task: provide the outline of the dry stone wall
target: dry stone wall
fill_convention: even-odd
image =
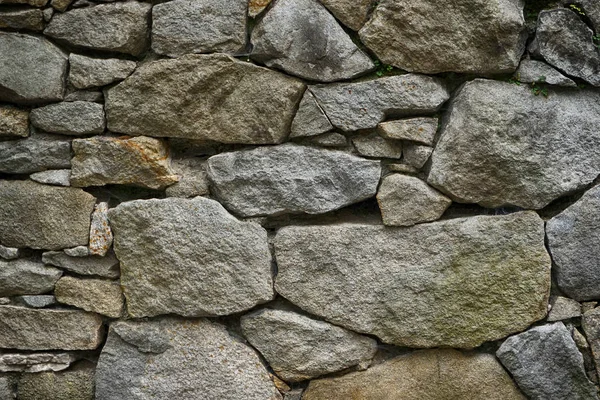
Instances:
[[[74,0],[0,0],[0,400],[447,400],[597,400],[600,381],[600,125],[600,7],[598,1],[496,0],[183,0],[154,1]]]

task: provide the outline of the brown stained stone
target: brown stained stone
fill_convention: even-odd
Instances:
[[[0,106],[0,136],[21,137],[27,137],[29,134],[29,111],[23,110],[10,106]]]

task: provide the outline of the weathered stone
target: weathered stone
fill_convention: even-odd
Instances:
[[[600,3],[594,0],[579,0],[577,3],[578,6],[582,8],[584,12],[586,17],[590,22],[596,32],[600,32]]]
[[[47,4],[48,0],[0,0],[0,4],[26,4],[30,5],[34,7],[43,7]]]
[[[305,310],[335,324],[358,332],[376,335],[385,342],[408,347],[447,347],[474,348],[487,341],[496,340],[524,329],[546,315],[550,284],[550,258],[545,249],[543,221],[532,211],[503,216],[484,216],[456,219],[404,228],[390,228],[378,225],[293,226],[281,228],[274,240],[278,271],[275,287],[280,294]]]
[[[65,81],[67,66],[67,56],[60,49],[44,38],[15,33],[0,32],[0,54],[2,54],[2,62],[0,62],[0,100],[14,103],[25,104],[56,101],[62,100],[65,87]]]
[[[178,178],[170,166],[169,150],[166,142],[159,139],[142,136],[133,138],[95,137],[87,139],[75,139],[72,144],[75,155],[72,161],[71,185],[76,187],[99,186],[110,184],[119,184],[130,185],[155,189],[162,189],[178,181]]]
[[[54,13],[54,9],[50,7],[43,9],[43,15],[45,22],[49,22],[51,19]],[[2,0],[0,0],[1,3]]]
[[[73,369],[56,373],[52,372],[45,372],[37,374],[24,374],[19,378],[18,391],[19,400],[39,400],[43,399],[62,400],[94,400],[94,366],[90,363],[85,363],[77,366]]]
[[[586,337],[592,352],[596,367],[596,370],[599,376],[600,374],[600,368],[598,367],[600,364],[600,308],[595,308],[597,309],[590,310],[584,313],[582,319],[582,326]]]
[[[11,260],[16,259],[20,256],[20,249],[16,248],[8,247],[1,245],[0,246],[0,258],[7,260]]]
[[[56,300],[54,295],[25,295],[21,296],[15,297],[15,301],[19,304],[32,308],[44,308],[55,304]]]
[[[433,144],[438,124],[438,119],[430,117],[424,117],[420,118],[414,118],[391,121],[380,123],[377,127],[377,132],[383,137],[389,139],[406,140],[430,146]]]
[[[62,12],[66,11],[69,6],[73,3],[74,0],[51,0],[51,6],[55,9],[61,12]]]
[[[547,321],[551,322],[564,320],[581,316],[581,307],[580,303],[572,299],[560,296],[555,296],[550,298],[550,302],[551,308],[549,312],[547,317]]]
[[[331,11],[333,15],[345,25],[355,31],[360,30],[367,21],[372,8],[376,2],[375,0],[321,0],[321,2]]]
[[[36,182],[46,184],[66,187],[70,186],[70,181],[71,169],[62,169],[60,170],[51,170],[39,172],[30,175],[30,179]]]
[[[556,281],[560,289],[571,298],[581,301],[597,299],[600,295],[600,216],[598,212],[600,205],[600,186],[596,186],[584,194],[580,200],[552,219],[547,224],[548,245],[554,261]]]
[[[353,131],[365,129],[373,129],[386,118],[436,112],[449,97],[449,93],[440,80],[426,76],[409,74],[382,78],[361,82],[311,86],[310,89],[313,94],[333,125],[345,131]]]
[[[103,338],[102,320],[99,316],[82,311],[43,309],[33,309],[8,305],[0,307],[0,348],[11,348],[25,350],[93,350],[100,344]]]
[[[86,246],[77,246],[77,247],[66,249],[63,250],[66,255],[73,257],[86,257],[90,255],[90,251],[88,247]],[[92,239],[92,232],[94,229],[94,220],[95,216],[94,214],[96,211],[92,214],[92,225],[90,231],[90,242]],[[99,206],[106,203],[100,203],[95,206],[96,210]]]
[[[344,147],[348,145],[347,138],[343,135],[339,133],[335,132],[329,132],[316,136],[312,136],[304,139],[301,143],[304,144],[320,146],[325,147]]]
[[[152,48],[155,53],[176,57],[189,53],[206,53],[210,52],[237,53],[244,50],[246,42],[246,25],[248,0],[175,0],[155,5],[152,12]]]
[[[253,18],[259,15],[260,14],[268,7],[272,0],[248,0],[248,15]]]
[[[0,136],[19,137],[27,137],[29,134],[29,125],[28,121],[29,117],[29,112],[25,110],[22,110],[12,106],[0,106]]]
[[[17,353],[0,354],[0,372],[23,372],[34,373],[48,371],[60,371],[68,368],[76,359],[75,355],[68,353],[33,353],[29,354]]]
[[[80,189],[57,187],[44,185],[29,181],[0,181],[0,238],[0,242],[7,246],[24,247],[53,250],[87,244],[89,236],[90,217],[96,198]]]
[[[0,375],[0,398],[4,400],[12,400],[16,399],[17,393],[16,394],[17,385],[17,381],[15,376],[9,375]],[[0,0],[0,4],[2,4],[1,1],[3,0]]]
[[[37,31],[42,31],[44,28],[44,20],[42,11],[38,9],[0,9],[0,28],[5,29],[13,29]]]
[[[290,138],[316,136],[331,131],[333,127],[329,120],[310,91],[311,90],[306,90],[300,103],[299,108],[292,122]]]
[[[434,0],[381,0],[371,18],[359,32],[361,40],[383,62],[407,71],[431,74],[451,71],[455,72],[485,74],[506,73],[515,71],[524,52],[527,35],[523,13],[523,2],[511,0],[451,0],[444,3],[444,10],[439,10],[440,4]]]
[[[400,159],[402,155],[402,145],[400,141],[387,140],[383,138],[376,133],[373,133],[368,135],[363,135],[357,136],[352,139],[352,143],[360,155],[367,157],[389,158]]]
[[[549,97],[534,96],[529,88],[508,83],[488,80],[473,80],[464,86],[451,105],[437,145],[433,153],[428,182],[458,202],[477,203],[483,206],[493,208],[509,205],[533,209],[543,208],[553,200],[590,184],[600,174],[600,132],[596,129],[600,121],[600,93],[587,90],[549,91]]]
[[[123,298],[119,282],[96,279],[82,279],[66,276],[57,281],[55,292],[56,298],[59,303],[66,304],[113,318],[119,318],[123,312]]]
[[[502,367],[492,355],[481,353],[463,353],[450,349],[443,350],[424,350],[397,357],[364,371],[348,374],[341,377],[315,380],[311,381],[302,398],[304,400],[329,400],[334,392],[337,399],[354,399],[369,400],[392,399],[396,400],[439,399],[466,400],[526,400]]]
[[[114,253],[110,252],[104,257],[99,256],[79,257],[81,256],[72,257],[63,252],[57,251],[43,253],[42,258],[43,262],[75,273],[81,275],[87,275],[111,278],[118,278],[120,274],[119,269],[119,260],[115,257]]]
[[[279,143],[286,139],[296,109],[304,90],[304,83],[273,71],[220,54],[210,55],[188,55],[174,60],[161,60],[144,64],[126,80],[107,92],[106,109],[109,130],[134,135],[144,135],[150,133],[156,137],[174,137],[209,140],[226,143],[266,144]]]
[[[179,181],[165,190],[168,197],[179,197],[186,198],[206,195],[209,194],[209,182],[204,160],[196,158],[180,158],[172,160],[172,168],[179,177]]]
[[[581,333],[579,329],[573,326],[571,330],[572,337],[578,349],[583,356],[584,366],[588,378],[592,383],[598,384],[598,377],[597,372],[595,367],[595,363],[591,348],[585,336]]]
[[[46,132],[68,135],[82,135],[103,133],[105,126],[105,121],[103,105],[98,103],[79,101],[73,102],[63,102],[34,109],[31,111],[30,118],[32,125]]]
[[[385,178],[381,184],[377,196],[377,200],[381,211],[384,224],[390,226],[411,226],[418,223],[435,221],[441,217],[446,209],[451,205],[452,201],[429,186],[424,182],[417,178],[399,174],[393,174]]]
[[[291,74],[306,79],[323,82],[329,82],[353,78],[373,70],[375,66],[372,60],[361,50],[356,45],[331,14],[316,0],[278,0],[252,31],[252,41],[253,47],[251,58],[264,63],[269,67],[279,68]]]
[[[58,269],[44,266],[43,264],[25,259],[19,259],[12,261],[4,261],[0,260],[0,296],[10,296],[30,294],[40,294],[53,291],[55,284],[61,276],[63,272]]]
[[[345,369],[357,365],[367,366],[377,351],[377,342],[370,338],[365,337],[339,327],[292,312],[280,310],[264,309],[242,317],[241,324],[243,333],[253,347],[257,349],[265,358],[278,376],[289,382],[301,381]]]
[[[98,90],[80,90],[68,91],[71,89],[67,87],[67,92],[65,95],[65,101],[83,101],[90,102],[103,103],[104,99],[103,93]]]
[[[228,333],[224,326],[205,319],[187,321],[170,318],[161,319],[145,322],[116,322],[111,325],[106,345],[101,353],[96,372],[96,400],[133,400],[141,397],[156,400],[203,398],[237,400],[280,400],[281,398],[255,351]]]
[[[65,168],[69,168],[71,164],[71,142],[51,135],[41,134],[37,134],[24,139],[5,141],[0,141],[0,172],[11,173],[29,173],[41,171],[48,169]]]
[[[90,231],[90,235],[89,250],[88,254],[92,255],[105,256],[112,245],[113,241],[113,236],[108,219],[108,203],[104,202],[96,204],[92,217]],[[65,253],[69,254],[65,249]],[[87,254],[83,254],[81,256],[88,255]]]
[[[121,281],[127,301],[128,312],[131,317],[153,316],[171,313],[189,317],[225,315],[243,311],[273,299],[270,252],[268,248],[266,231],[258,224],[241,222],[232,216],[216,201],[200,197],[192,199],[169,198],[162,200],[140,200],[123,203],[109,211],[109,217],[115,236],[114,249],[121,263]]]
[[[562,399],[585,400],[598,399],[596,389],[586,376],[583,364],[583,359],[570,334],[562,322],[535,327],[523,333],[508,338],[495,354],[514,377],[521,390],[533,400],[557,400]]]
[[[419,173],[419,170],[415,168],[412,166],[402,163],[387,163],[382,166],[384,172],[384,176],[387,172],[394,173],[392,172],[397,172],[405,174],[410,174],[415,175]]]
[[[0,297],[0,305],[7,305],[12,303],[11,298],[5,297]]]
[[[292,389],[291,391],[284,393],[284,400],[301,400],[304,390],[303,388],[299,388],[295,389]]]
[[[540,53],[548,63],[569,75],[582,79],[596,86],[600,86],[600,53],[593,40],[594,33],[576,13],[567,9],[555,9],[543,11],[539,14],[536,35],[536,40],[538,44]]]
[[[274,147],[263,147],[248,151],[241,151],[219,154],[208,159],[208,173],[213,185],[213,193],[229,210],[243,217],[297,213],[318,214],[332,211],[369,198],[375,195],[381,172],[379,162],[366,160],[340,151],[333,151],[288,144]]]
[[[527,59],[521,60],[521,62],[515,76],[520,82],[527,83],[546,83],[552,85],[571,87],[576,87],[577,85],[574,81],[568,78],[558,71],[544,62]]]
[[[70,66],[69,77],[69,81],[75,88],[84,89],[95,87],[101,87],[126,78],[135,70],[137,63],[133,61],[117,59],[101,59],[88,57],[72,53],[69,58]]]
[[[45,29],[44,34],[51,37],[65,42],[70,45],[100,50],[131,54],[137,57],[147,49],[149,42],[149,20],[152,4],[133,1],[96,5],[92,7],[71,10],[61,14],[56,14]]]
[[[403,161],[409,165],[417,169],[421,169],[427,162],[430,158],[432,154],[434,149],[432,147],[421,145],[417,145],[410,143],[405,143],[403,146],[403,154],[404,156]]]

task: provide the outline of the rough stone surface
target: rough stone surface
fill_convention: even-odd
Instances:
[[[356,372],[340,377],[312,381],[302,397],[303,400],[330,400],[333,392],[336,399],[387,400],[447,399],[458,400],[522,400],[526,399],[512,381],[510,377],[492,355],[481,353],[463,353],[450,349],[443,350],[425,350],[415,352],[392,359],[362,372]]]
[[[328,323],[310,318],[294,312],[279,310],[264,309],[242,317],[241,324],[244,335],[248,340],[265,358],[278,376],[289,382],[301,381],[342,370],[357,365],[365,366],[369,364],[377,349],[376,341]]]
[[[375,0],[321,0],[322,3],[330,10],[333,15],[345,25],[355,31],[360,30],[367,21],[371,10],[374,4],[376,3]]]
[[[5,29],[13,29],[37,31],[42,31],[44,28],[44,22],[42,10],[36,9],[2,9],[0,12],[0,28]]]
[[[600,3],[594,0],[579,0],[578,4],[584,11],[584,12],[591,23],[593,27],[596,32],[600,31]]]
[[[70,67],[69,74],[69,81],[75,88],[82,89],[86,89],[94,87],[101,87],[126,78],[135,70],[137,63],[133,61],[117,59],[101,59],[88,57],[72,53],[69,58]]]
[[[70,256],[60,251],[44,252],[42,258],[44,263],[55,266],[80,275],[95,276],[110,278],[119,278],[119,261],[112,252],[103,257],[98,256],[80,257],[81,256],[74,257]]]
[[[105,128],[105,118],[103,105],[97,103],[81,101],[64,102],[48,105],[31,111],[30,118],[32,125],[46,132],[68,135],[81,135],[98,134],[103,132]]]
[[[88,246],[77,246],[77,247],[66,249],[63,250],[66,255],[73,257],[85,257],[91,254]],[[100,206],[107,203],[100,203],[95,206],[95,210],[93,214],[92,215],[92,225],[90,231],[90,242],[92,239],[92,231],[94,228],[93,224],[94,222],[95,215],[94,214],[98,208]]]
[[[596,308],[588,311],[583,314],[582,321],[582,326],[588,343],[591,350],[596,367],[596,372],[598,372],[598,366],[600,362],[600,308]]]
[[[0,354],[0,372],[23,372],[34,373],[48,371],[60,371],[68,368],[76,359],[75,355],[68,353],[7,353],[5,354]]]
[[[96,279],[82,279],[66,276],[57,281],[55,292],[56,298],[59,303],[66,304],[92,312],[107,316],[111,318],[119,318],[123,312],[123,298],[119,282]]]
[[[177,399],[190,400],[202,398],[211,399],[246,400],[278,400],[282,398],[275,388],[255,351],[228,333],[224,326],[204,319],[187,321],[170,318],[164,318],[146,322],[118,322],[111,324],[107,342],[100,356],[96,373],[96,400],[132,400],[141,398],[157,400]]]
[[[533,400],[557,400],[561,399],[588,400],[598,399],[596,389],[586,376],[583,363],[583,358],[569,332],[561,321],[553,324],[535,327],[523,333],[508,338],[499,349],[496,354],[502,363],[512,374],[522,391]]]
[[[180,158],[172,160],[172,168],[179,177],[179,181],[165,190],[168,197],[182,197],[184,198],[209,195],[209,182],[206,170],[205,161],[197,158]]]
[[[0,172],[21,174],[42,171],[48,169],[69,168],[71,164],[71,143],[56,136],[43,134],[38,134],[24,139],[5,141],[0,141]]]
[[[316,0],[278,0],[252,31],[252,58],[265,64],[270,67],[281,69],[291,74],[305,79],[323,82],[329,82],[353,78],[376,68],[371,59],[355,45],[348,35],[324,6]]]
[[[359,154],[365,157],[387,158],[400,159],[402,155],[402,145],[400,141],[386,140],[376,133],[374,133],[367,135],[363,135],[357,136],[352,139],[353,144]]]
[[[319,135],[331,131],[333,127],[329,120],[310,91],[311,90],[306,90],[300,103],[299,108],[292,122],[290,138],[303,137],[310,137]]]
[[[383,137],[389,139],[406,140],[430,146],[433,144],[438,125],[438,119],[430,117],[424,117],[420,118],[414,118],[391,121],[380,123],[377,127],[377,132]]]
[[[417,169],[423,168],[432,155],[434,149],[431,147],[422,145],[418,145],[410,143],[405,143],[403,146],[403,154],[404,156],[403,161],[407,164]]]
[[[234,59],[225,55],[211,55],[188,55],[174,60],[161,60],[144,64],[123,82],[107,92],[106,109],[109,130],[134,135],[151,134],[156,137],[173,137],[211,140],[224,143],[269,144],[281,142],[287,137],[294,114],[304,90],[304,83],[273,71]]]
[[[335,210],[369,198],[375,195],[380,175],[381,168],[378,162],[365,160],[339,151],[324,150],[290,144],[273,147],[263,147],[248,151],[242,151],[220,154],[208,159],[208,172],[213,185],[213,193],[231,211],[243,217],[296,213],[317,214]]]
[[[20,256],[20,249],[16,248],[8,247],[1,245],[0,246],[0,258],[7,260],[11,260],[16,259]]]
[[[0,53],[2,57],[0,61],[0,101],[6,101],[21,104],[26,104],[57,101],[62,100],[65,87],[65,81],[67,66],[67,56],[57,47],[47,40],[40,37],[14,33],[0,32]]]
[[[531,83],[535,82],[546,83],[552,85],[570,87],[576,87],[577,85],[574,81],[568,78],[558,71],[544,62],[527,59],[521,60],[521,62],[515,76],[520,82],[527,83]]]
[[[105,256],[112,245],[113,241],[113,236],[108,219],[108,211],[109,207],[107,202],[101,202],[96,205],[92,217],[90,231],[89,251],[84,252],[83,256],[89,255]]]
[[[491,74],[513,72],[517,67],[524,50],[527,37],[523,12],[523,2],[511,0],[451,0],[444,3],[444,9],[440,11],[438,2],[434,0],[381,0],[371,18],[359,33],[362,41],[382,62],[410,72],[435,73],[451,71],[465,73]]]
[[[600,134],[597,129],[600,119],[600,93],[584,90],[555,92],[551,89],[548,97],[532,95],[530,88],[497,81],[477,80],[467,83],[453,101],[436,147],[433,153],[428,182],[458,202],[477,203],[483,206],[493,208],[509,205],[532,209],[541,209],[555,199],[590,184],[600,174]]]
[[[248,0],[248,15],[253,18],[254,18],[260,14],[268,7],[272,0]]]
[[[449,97],[449,93],[440,80],[426,76],[409,74],[404,75],[380,78],[361,82],[311,86],[310,89],[320,105],[334,126],[348,132],[365,129],[373,129],[387,117],[432,113],[436,112]]]
[[[474,348],[487,341],[496,340],[522,330],[546,315],[550,283],[550,258],[544,247],[544,223],[534,212],[523,212],[505,216],[483,216],[457,219],[405,228],[391,228],[375,225],[352,225],[287,227],[280,229],[275,239],[275,253],[279,270],[275,286],[278,293],[302,308],[333,323],[358,332],[376,335],[385,342],[408,347],[447,347]]]
[[[32,308],[43,308],[54,305],[56,302],[55,295],[25,295],[23,296],[18,296],[14,298],[17,303]]]
[[[97,315],[81,311],[67,310],[33,309],[6,305],[0,307],[0,348],[11,348],[23,350],[93,350],[100,344],[103,338],[102,319]]]
[[[133,138],[96,137],[85,139],[74,139],[72,145],[75,156],[72,160],[71,185],[76,187],[99,186],[110,184],[119,184],[130,185],[155,189],[162,189],[178,181],[178,178],[170,166],[169,150],[167,144],[159,139],[142,136]]]
[[[152,12],[152,48],[156,53],[176,57],[189,53],[206,53],[210,52],[235,53],[241,52],[244,48],[246,43],[246,17],[248,5],[248,0],[174,0],[169,2],[155,5]]]
[[[65,95],[64,101],[84,101],[89,102],[104,103],[104,96],[102,92],[98,90],[74,90],[69,86]]]
[[[53,9],[62,12],[66,11],[68,7],[72,4],[74,0],[51,0],[50,3]]]
[[[343,147],[347,146],[348,142],[346,137],[340,133],[334,132],[330,132],[315,136],[309,137],[304,139],[301,143],[325,147]]]
[[[0,181],[0,227],[0,242],[7,246],[53,250],[87,244],[89,237],[90,217],[96,198],[80,189],[48,186],[29,181]]]
[[[115,235],[114,247],[121,264],[121,282],[127,301],[128,314],[133,317],[152,316],[171,313],[189,317],[225,315],[243,311],[273,299],[271,267],[271,258],[268,248],[266,231],[258,224],[241,222],[229,214],[220,204],[213,200],[198,197],[193,199],[168,198],[163,200],[141,200],[124,203],[109,211],[109,219]]]
[[[29,134],[29,125],[28,121],[29,117],[29,112],[25,110],[22,110],[12,106],[0,106],[0,136],[17,137],[27,137]]]
[[[43,264],[25,259],[19,259],[12,261],[4,261],[0,260],[0,297],[20,295],[29,295],[40,294],[53,291],[55,284],[62,275],[62,271],[56,268],[43,266]]]
[[[16,399],[17,382],[14,376],[8,375],[0,375],[0,398],[7,400],[12,400]]]
[[[18,392],[19,400],[39,400],[43,399],[62,400],[94,400],[94,365],[86,363],[73,369],[56,373],[52,372],[45,372],[38,374],[25,374],[21,375],[18,386]]]
[[[549,312],[547,317],[547,321],[551,322],[564,320],[581,316],[581,304],[578,302],[569,298],[564,297],[560,296],[555,296],[550,298],[550,302],[551,308]]]
[[[70,186],[70,181],[71,169],[62,169],[60,170],[51,170],[34,173],[30,175],[30,179],[36,182],[46,184],[58,186],[62,186],[66,187]]]
[[[49,0],[0,0],[0,4],[26,4],[30,5],[34,7],[42,7],[46,5],[48,1]]]

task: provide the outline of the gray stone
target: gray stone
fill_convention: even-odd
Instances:
[[[405,140],[418,143],[429,146],[433,145],[434,140],[438,125],[438,118],[428,117],[423,117],[419,118],[403,119],[401,120],[389,121],[378,124],[377,131],[381,136],[388,139]]]
[[[24,350],[93,350],[99,346],[103,338],[102,319],[97,315],[81,311],[69,310],[35,309],[6,305],[0,307],[0,348],[10,348]]]
[[[55,136],[43,134],[37,134],[24,139],[5,141],[0,141],[0,172],[21,174],[42,171],[47,169],[70,168],[71,162],[71,142]]]
[[[284,400],[301,400],[304,390],[303,388],[296,388],[298,389],[293,389],[288,392],[284,392]]]
[[[571,330],[572,337],[578,349],[583,356],[584,366],[588,379],[592,382],[596,384],[598,383],[598,377],[595,366],[595,363],[591,348],[585,336],[581,333],[579,329],[574,326],[570,328]]]
[[[450,96],[442,81],[436,78],[418,75],[409,74],[404,75],[380,78],[361,82],[311,86],[310,89],[313,94],[333,125],[346,132],[367,129],[373,129],[386,118],[436,112]]]
[[[17,385],[17,381],[15,376],[9,375],[0,375],[0,398],[4,400],[12,400],[16,399],[17,393],[16,394]],[[0,0],[0,4],[2,5],[1,0]]]
[[[582,326],[590,348],[593,356],[596,367],[596,371],[600,376],[600,368],[598,367],[600,364],[600,308],[595,308],[597,309],[590,310],[584,313],[582,319]]]
[[[32,308],[45,308],[53,305],[56,303],[56,299],[54,295],[25,295],[23,296],[19,296],[15,298],[16,302],[25,306]]]
[[[550,302],[551,308],[549,312],[547,317],[547,321],[551,322],[564,320],[581,316],[581,304],[578,302],[569,298],[564,297],[560,296],[554,296],[550,298]]]
[[[278,293],[303,309],[337,325],[362,333],[376,335],[384,342],[407,347],[439,347],[474,348],[487,341],[492,341],[523,330],[546,315],[550,284],[550,258],[544,248],[544,222],[532,211],[502,216],[482,216],[456,219],[404,228],[391,228],[378,225],[289,226],[279,230],[275,239],[275,253],[278,269],[275,287]]]
[[[104,257],[107,253],[112,245],[113,241],[113,236],[108,219],[108,203],[104,202],[96,204],[92,217],[90,231],[89,251],[82,252],[83,254],[74,256],[77,256],[95,255]],[[66,250],[64,251],[68,255],[72,255]]]
[[[596,32],[600,32],[600,3],[594,0],[578,0],[577,5],[583,9],[585,14],[587,18],[590,22]]]
[[[43,9],[43,14],[44,20],[45,22],[49,22],[51,19],[54,13],[54,9],[50,7],[48,8]]]
[[[253,18],[254,18],[260,14],[268,7],[272,0],[248,0],[248,15]]]
[[[291,311],[264,309],[242,317],[241,322],[242,331],[247,340],[262,354],[278,376],[288,382],[295,382],[309,379],[358,365],[365,367],[369,364],[377,349],[377,341],[325,322],[316,320]]]
[[[523,12],[523,2],[512,0],[451,0],[444,2],[443,11],[436,0],[381,0],[371,18],[359,32],[361,40],[383,62],[407,71],[431,74],[450,71],[464,73],[490,74],[514,72],[525,49],[527,34]]]
[[[137,63],[133,61],[117,59],[101,59],[88,57],[72,53],[69,58],[70,65],[69,76],[69,81],[75,88],[82,89],[86,89],[94,87],[101,87],[126,78],[136,69]]]
[[[90,217],[96,198],[80,189],[57,187],[44,185],[29,181],[0,181],[0,227],[0,242],[7,246],[54,250],[88,244],[89,237]]]
[[[577,85],[574,81],[568,78],[558,71],[549,65],[541,61],[527,59],[521,60],[521,62],[515,76],[520,82],[527,83],[546,83],[552,85],[570,87],[576,87]]]
[[[103,103],[104,99],[103,93],[98,90],[78,90],[70,91],[71,88],[67,88],[67,92],[65,95],[65,101],[83,101],[90,102]]]
[[[415,168],[412,166],[402,163],[387,163],[382,166],[384,173],[384,175],[389,172],[390,173],[397,172],[405,174],[415,175],[419,173],[419,170]]]
[[[553,324],[535,327],[523,333],[508,338],[502,345],[496,353],[501,362],[511,373],[521,389],[532,400],[587,400],[598,399],[595,386],[588,379],[584,369],[583,358],[569,332],[561,321]]]
[[[77,246],[77,247],[66,249],[63,250],[66,255],[73,257],[85,257],[89,255],[90,255],[90,251],[88,247],[86,246]],[[94,230],[94,225],[95,211],[92,215],[92,225],[90,231],[91,231],[90,236],[90,241],[92,241],[92,230]],[[95,206],[96,210],[100,205],[107,203],[100,203]]]
[[[40,108],[36,108],[31,111],[30,118],[32,125],[46,132],[68,135],[81,135],[98,134],[103,132],[105,128],[105,121],[103,105],[98,103],[79,101],[73,102],[64,102],[48,105]]]
[[[19,400],[39,400],[43,399],[62,400],[94,400],[94,366],[90,363],[82,363],[82,365],[77,365],[74,369],[58,372],[45,372],[37,374],[25,374],[21,375],[18,385],[18,392]]]
[[[600,295],[600,216],[598,212],[600,205],[600,186],[596,186],[584,194],[581,199],[547,222],[548,247],[555,263],[555,276],[559,288],[570,297],[580,301],[597,299]]]
[[[265,64],[269,67],[277,68],[305,79],[323,82],[329,82],[354,78],[376,68],[373,61],[362,51],[356,45],[325,7],[316,0],[278,0],[252,31],[252,58]]]
[[[16,29],[21,30],[42,31],[45,27],[42,10],[37,9],[0,9],[0,29]]]
[[[450,205],[452,201],[417,178],[399,174],[393,174],[384,178],[379,188],[377,195],[377,200],[382,213],[383,223],[388,226],[411,226],[415,224],[434,221],[439,219]]]
[[[0,353],[0,372],[20,372],[35,373],[47,371],[60,371],[68,368],[76,359],[75,355],[68,353],[6,353],[4,354]]]
[[[115,257],[114,253],[110,252],[105,256],[72,257],[61,251],[44,252],[42,258],[44,263],[55,266],[80,275],[105,277],[106,278],[118,278],[120,274],[119,269],[119,260]]]
[[[369,198],[375,195],[381,172],[379,162],[366,160],[340,151],[325,150],[289,144],[274,147],[263,147],[248,151],[241,151],[219,154],[208,159],[208,173],[213,185],[213,193],[229,210],[243,217],[297,213],[318,214],[332,211]]]
[[[50,4],[51,4],[52,7],[58,11],[62,12],[66,11],[68,7],[72,4],[74,0],[51,0]]]
[[[12,303],[11,299],[7,297],[0,297],[0,305],[7,305]]]
[[[10,296],[32,294],[41,294],[50,292],[54,289],[54,285],[62,275],[62,271],[56,268],[43,266],[43,264],[25,259],[20,259],[12,261],[4,261],[0,260],[0,296]]]
[[[71,10],[67,12],[54,15],[44,32],[45,35],[64,42],[70,45],[106,51],[124,53],[138,56],[146,50],[149,44],[149,21],[152,4],[133,1],[96,5],[92,7]]]
[[[106,345],[101,353],[96,372],[96,400],[132,400],[141,398],[157,400],[176,399],[180,400],[207,399],[250,400],[282,399],[255,351],[227,332],[223,325],[204,319],[189,321],[167,318],[144,322],[116,322],[111,325]]]
[[[346,147],[348,144],[347,138],[343,135],[339,133],[335,132],[330,132],[319,135],[306,138],[301,142],[303,144],[320,146],[325,147]]]
[[[60,170],[51,170],[34,173],[30,175],[30,179],[36,182],[46,184],[66,187],[70,186],[70,181],[71,169],[62,169]]]
[[[30,5],[34,7],[43,7],[47,4],[48,0],[0,0],[0,4],[26,4]]]
[[[128,314],[132,317],[153,316],[172,313],[188,317],[225,315],[244,311],[273,298],[271,266],[271,256],[268,248],[266,231],[259,224],[242,222],[232,216],[216,201],[200,197],[192,199],[170,198],[162,200],[139,200],[123,203],[109,211],[109,219],[115,235],[114,247],[121,264],[121,282],[127,301]]]
[[[29,111],[19,109],[12,106],[0,106],[0,136],[17,137],[27,137],[29,134]]]
[[[162,140],[143,136],[131,138],[97,137],[86,139],[74,139],[72,145],[75,156],[72,160],[71,185],[76,187],[99,186],[110,184],[117,184],[130,185],[155,189],[163,189],[179,180],[170,166],[169,152],[167,143]]]
[[[123,312],[124,301],[119,282],[96,279],[82,279],[66,276],[58,281],[55,288],[55,295],[58,302],[69,305],[112,318],[119,318]]]
[[[152,48],[155,53],[176,57],[189,53],[207,53],[211,52],[230,53],[238,53],[245,49],[246,41],[246,24],[248,4],[248,0],[175,0],[155,5],[152,12]]]
[[[329,120],[310,91],[311,90],[306,90],[300,103],[299,108],[292,122],[290,138],[303,137],[310,137],[319,135],[331,131],[333,127]]]
[[[7,260],[11,260],[16,259],[20,256],[20,249],[17,248],[7,247],[0,245],[0,258]]]
[[[387,140],[383,138],[376,133],[373,133],[368,135],[362,135],[352,138],[352,142],[355,148],[360,155],[367,157],[387,158],[400,159],[402,155],[402,145],[400,141]]]
[[[208,195],[209,193],[209,182],[206,170],[205,161],[198,158],[178,158],[172,160],[172,168],[179,177],[179,181],[165,190],[168,197],[180,197],[185,198]]]
[[[65,79],[67,71],[67,56],[60,49],[44,38],[15,33],[0,32],[0,53],[2,57],[0,64],[0,101],[4,101],[21,104],[26,104],[57,101],[62,100],[65,87]]]
[[[208,140],[225,143],[268,144],[279,143],[287,138],[295,111],[305,88],[303,83],[276,72],[220,54],[208,55],[188,55],[174,60],[161,60],[144,64],[122,83],[107,91],[106,108],[109,130],[134,135],[151,134],[156,137],[173,137]]]
[[[422,169],[432,155],[434,149],[431,147],[422,145],[418,145],[410,143],[405,143],[403,146],[403,154],[404,156],[403,161],[407,164],[417,169]]]
[[[532,95],[530,88],[503,82],[478,79],[465,84],[451,104],[437,145],[433,153],[428,182],[458,202],[479,204],[485,207],[495,208],[510,205],[531,209],[541,209],[554,200],[589,185],[600,173],[600,132],[596,129],[600,122],[600,93],[589,90],[549,90],[548,97]]]
[[[321,0],[322,3],[330,10],[333,15],[345,25],[355,31],[359,31],[367,21],[371,11],[376,2],[375,0]]]

